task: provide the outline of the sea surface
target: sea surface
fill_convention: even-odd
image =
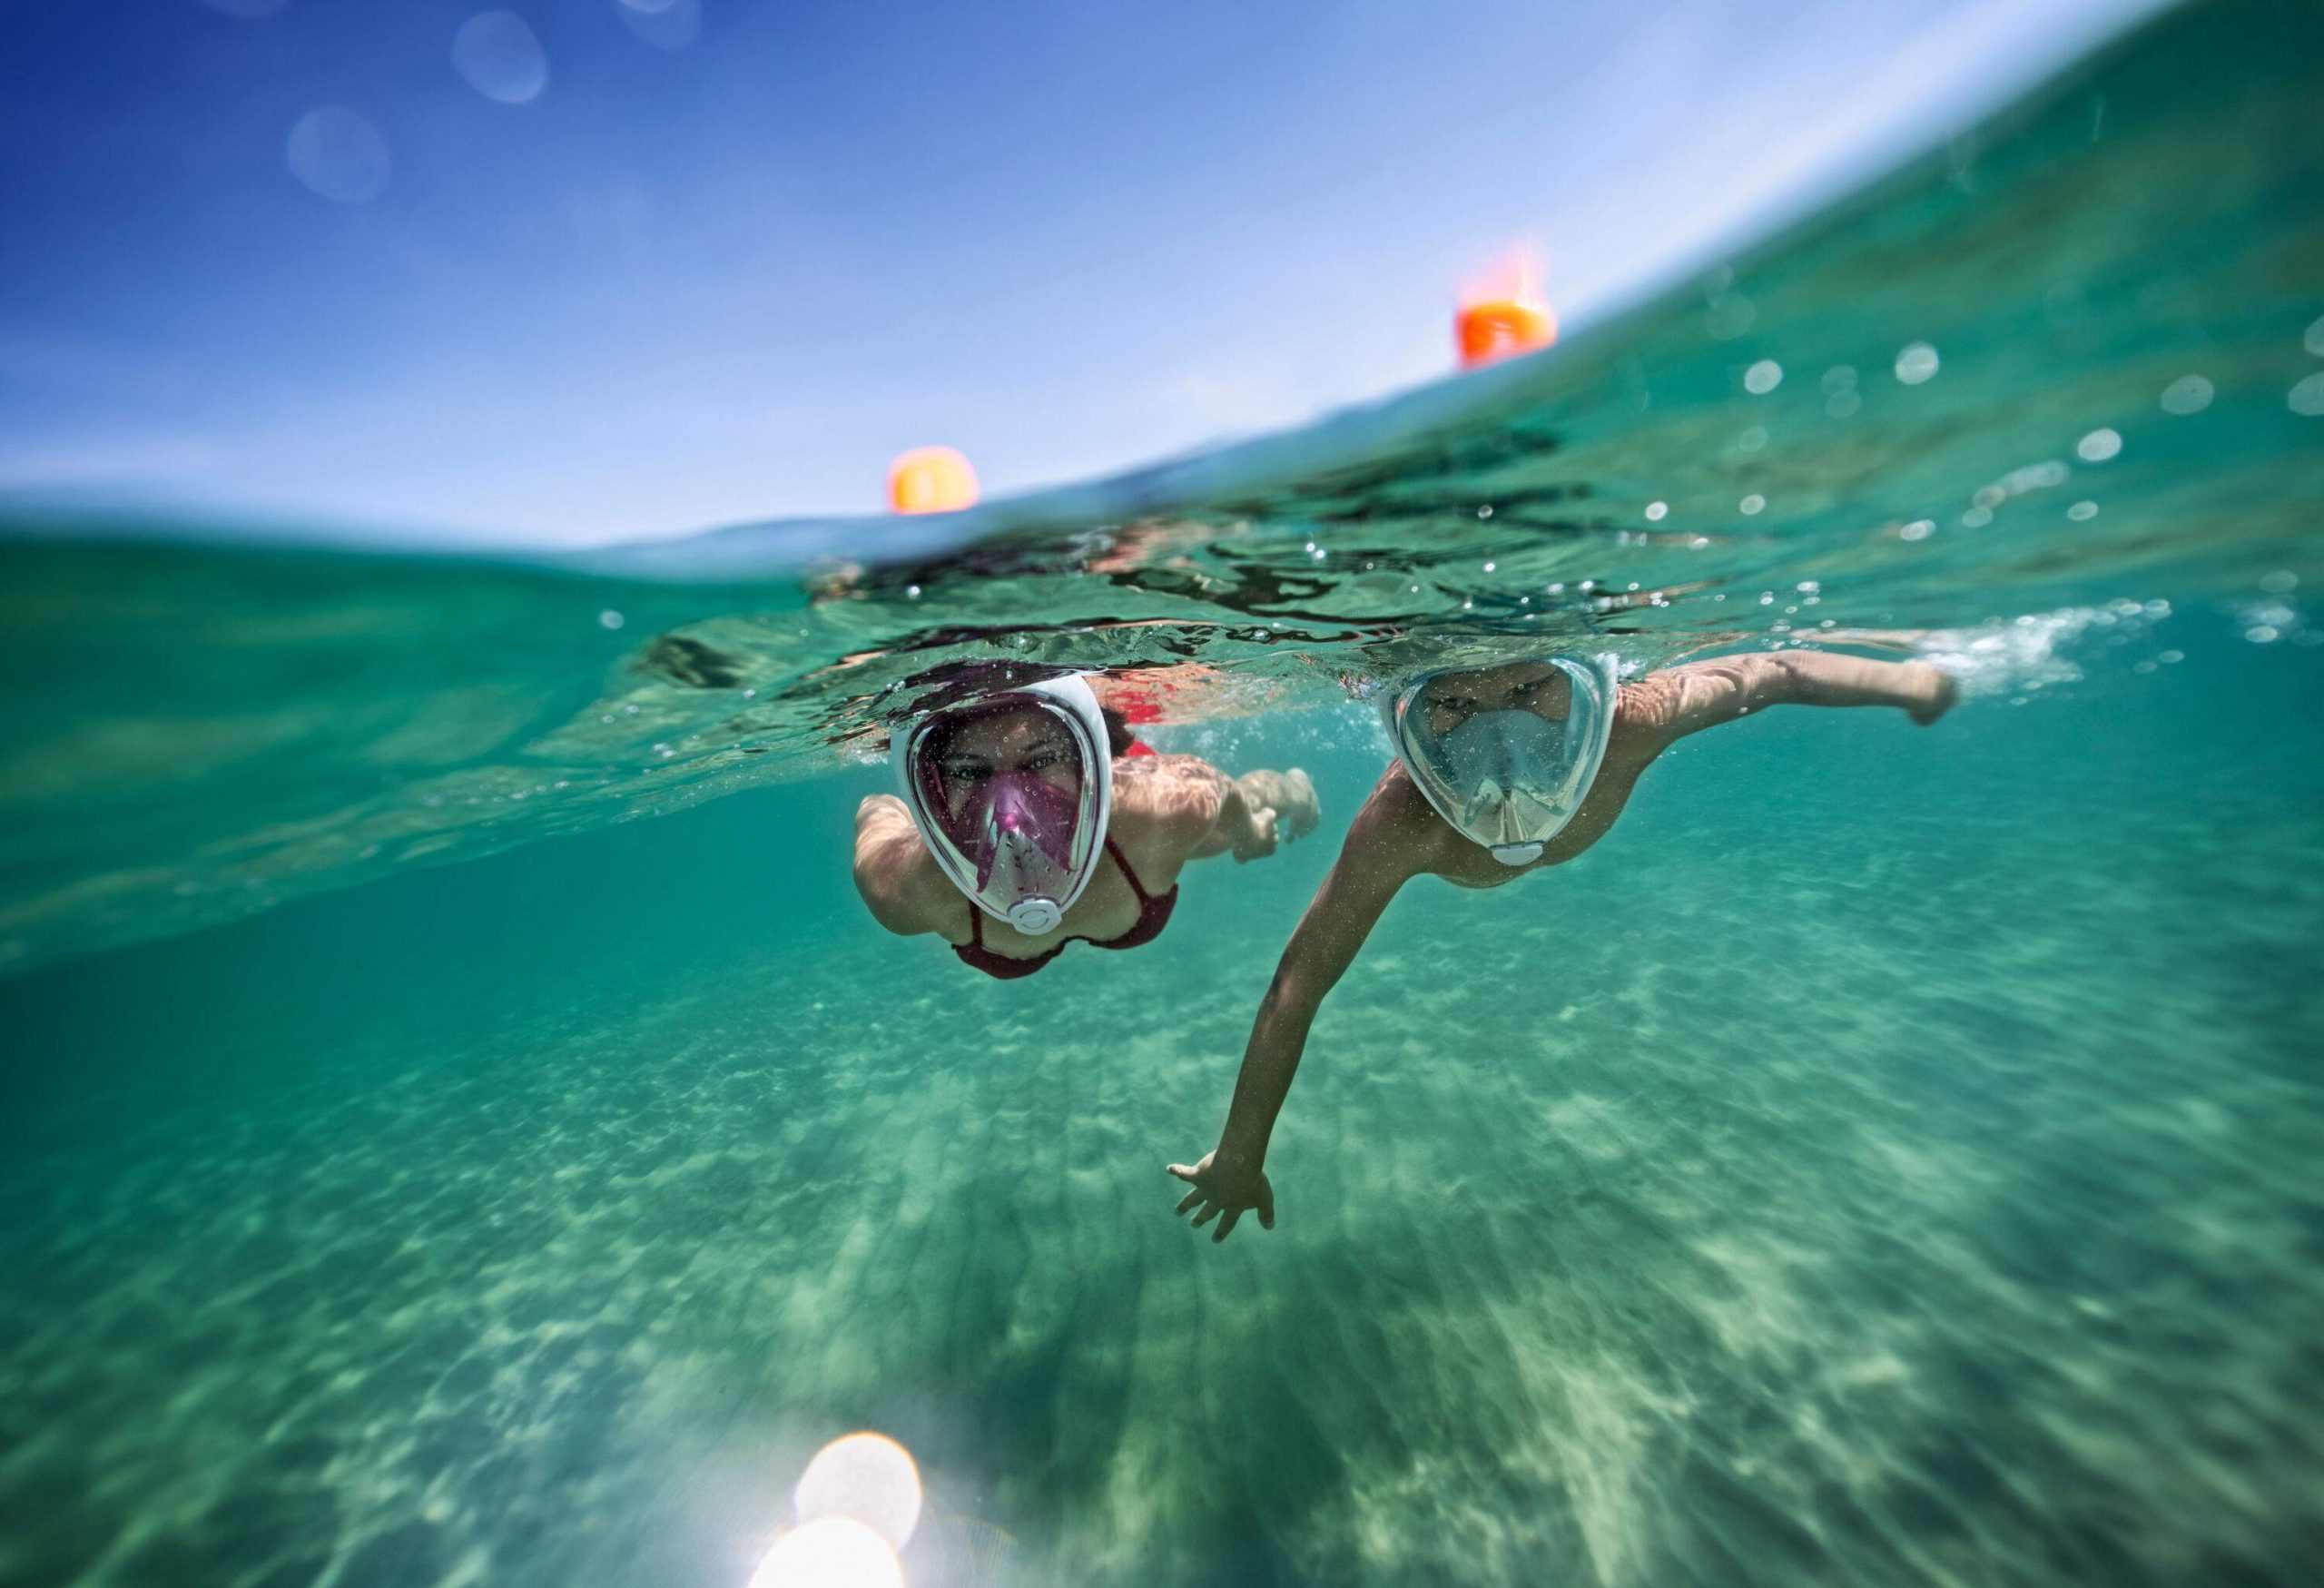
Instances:
[[[549,559],[329,549],[230,526],[0,509],[0,1583],[82,1588],[743,1585],[799,1515],[793,1486],[829,1440],[876,1429],[911,1453],[925,1500],[900,1561],[909,1584],[2309,1584],[2324,1561],[2324,7],[2226,0],[2170,14],[1887,179],[1529,358],[1292,432],[941,519],[768,523]],[[1798,646],[1928,656],[1961,678],[1963,703],[1926,729],[1888,711],[1778,710],[1684,742],[1648,775],[1616,831],[1577,863],[1496,892],[1407,888],[1318,1021],[1270,1159],[1280,1218],[1217,1246],[1175,1220],[1165,1166],[1210,1146],[1273,962],[1386,756],[1373,691],[1413,666],[1563,649],[1615,654],[1633,675],[1699,653]],[[994,661],[1098,668],[1158,747],[1314,774],[1323,825],[1268,860],[1194,865],[1163,939],[1000,984],[871,922],[847,873],[855,803],[889,786],[885,736],[931,693]]]

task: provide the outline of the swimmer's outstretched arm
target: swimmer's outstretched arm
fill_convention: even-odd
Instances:
[[[1353,962],[1393,897],[1409,877],[1425,868],[1441,827],[1400,767],[1391,767],[1351,824],[1341,854],[1314,898],[1281,959],[1251,1031],[1219,1146],[1196,1164],[1170,1164],[1169,1172],[1192,1186],[1177,1210],[1197,1209],[1192,1223],[1199,1227],[1221,1217],[1213,1239],[1224,1240],[1246,1210],[1256,1209],[1263,1228],[1274,1227],[1273,1193],[1262,1168],[1273,1129],[1303,1053],[1309,1029],[1323,1000]]]
[[[1272,853],[1279,843],[1303,836],[1317,824],[1319,809],[1314,786],[1306,773],[1295,767],[1288,772],[1256,770],[1226,780],[1218,815],[1212,829],[1188,855],[1193,860],[1231,852],[1239,862],[1261,858]]]
[[[933,911],[950,887],[921,837],[903,802],[892,794],[868,795],[859,805],[852,873],[858,891],[875,920],[885,929],[899,935],[912,935],[935,930]]]
[[[1670,667],[1623,686],[1616,747],[1659,750],[1673,739],[1781,704],[1833,706],[1889,705],[1905,709],[1917,724],[1932,724],[1955,704],[1958,688],[1951,676],[1927,663],[1878,660],[1834,652],[1790,651],[1728,656]]]

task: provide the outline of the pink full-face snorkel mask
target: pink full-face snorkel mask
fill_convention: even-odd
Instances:
[[[947,876],[975,906],[1030,937],[1053,932],[1094,874],[1109,816],[1111,764],[1107,732],[1096,696],[1083,678],[1069,676],[1006,690],[931,714],[914,725],[904,740],[898,770],[903,798],[925,843]],[[1070,780],[1054,778],[1050,769],[996,767],[979,778],[957,808],[945,779],[944,753],[960,729],[980,719],[1029,712],[1041,713],[1058,731],[1072,765]]]

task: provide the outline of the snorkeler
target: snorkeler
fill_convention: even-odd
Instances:
[[[1178,873],[1188,861],[1227,852],[1247,862],[1314,828],[1318,815],[1315,788],[1305,772],[1254,772],[1234,780],[1195,755],[1157,754],[1134,739],[1120,715],[1103,709],[1085,679],[1070,676],[980,694],[922,715],[900,740],[894,754],[902,796],[872,795],[859,806],[854,865],[856,886],[877,921],[893,933],[942,936],[964,963],[1000,980],[1030,976],[1075,940],[1109,950],[1142,946],[1161,933],[1177,902]]]
[[[1898,706],[1924,726],[1945,714],[1956,697],[1953,678],[1925,662],[1884,662],[1825,652],[1742,655],[1689,664],[1619,685],[1609,663],[1562,656],[1423,674],[1383,698],[1383,713],[1397,755],[1351,824],[1341,853],[1285,948],[1253,1025],[1218,1146],[1195,1165],[1171,1164],[1167,1172],[1193,1187],[1177,1205],[1197,1227],[1220,1218],[1213,1239],[1224,1239],[1246,1209],[1273,1228],[1274,1197],[1262,1164],[1318,1006],[1352,962],[1393,897],[1410,877],[1431,873],[1468,888],[1496,887],[1529,871],[1571,861],[1601,838],[1619,817],[1640,774],[1679,738],[1777,705]]]

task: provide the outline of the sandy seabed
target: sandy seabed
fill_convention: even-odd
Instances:
[[[0,1263],[0,1581],[76,1586],[743,1583],[780,1526],[804,1460],[837,1433],[879,1427],[919,1458],[930,1510],[903,1557],[913,1585],[1106,1583],[2303,1583],[2324,1563],[2324,1005],[2311,972],[2324,916],[2317,768],[2287,747],[2260,774],[2221,765],[2174,802],[2133,798],[2135,755],[2049,756],[2070,708],[1988,708],[1919,738],[1899,725],[1851,753],[1821,725],[1772,730],[1738,760],[1659,768],[1626,826],[1581,865],[1490,895],[1415,888],[1324,1012],[1275,1146],[1281,1228],[1214,1246],[1172,1220],[1165,1160],[1197,1155],[1216,1128],[1249,1015],[1299,895],[1197,875],[1166,942],[1130,956],[1073,952],[1034,982],[998,985],[851,921],[820,949],[705,949],[692,974],[576,983],[466,1048],[352,1033],[307,1076],[86,1139],[53,1138],[7,1166]]]

